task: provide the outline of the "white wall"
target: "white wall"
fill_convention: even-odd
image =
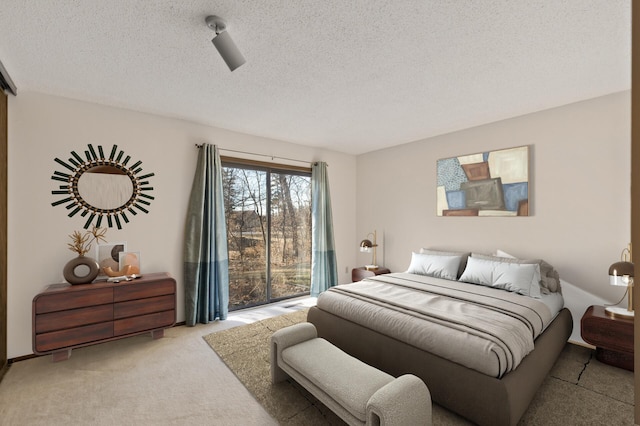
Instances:
[[[9,97],[8,357],[13,358],[31,353],[31,301],[48,284],[62,281],[62,267],[74,254],[66,248],[69,233],[83,227],[83,218],[68,218],[64,207],[52,207],[53,171],[61,169],[52,159],[67,157],[71,150],[84,150],[89,143],[110,148],[114,143],[134,158],[142,160],[145,170],[153,171],[154,200],[148,215],[137,215],[122,231],[108,230],[109,241],[127,241],[129,250],[142,252],[143,271],[168,271],[179,281],[178,321],[184,320],[181,252],[185,205],[189,195],[197,153],[193,144],[207,142],[225,148],[329,163],[334,221],[340,282],[350,282],[350,268],[371,262],[371,255],[357,254],[354,246],[375,228],[378,232],[378,263],[398,272],[407,269],[411,251],[424,246],[491,252],[498,248],[522,257],[542,257],[554,265],[563,279],[587,293],[579,303],[570,302],[576,326],[587,304],[619,300],[623,291],[607,285],[607,269],[630,239],[630,93],[621,93],[461,131],[355,157],[333,152],[237,133],[178,120],[24,91],[17,97]],[[531,217],[501,218],[437,217],[435,203],[436,159],[523,145],[531,145]],[[589,293],[594,295],[593,302],[587,302]]]
[[[357,194],[358,240],[375,228],[384,235],[383,254],[384,262],[378,261],[393,271],[403,271],[408,267],[411,252],[423,247],[462,249],[488,253],[501,249],[519,257],[543,258],[556,267],[562,279],[593,295],[593,300],[571,308],[577,326],[588,304],[597,304],[602,299],[617,303],[625,290],[608,285],[608,266],[619,259],[621,251],[630,240],[630,92],[623,92],[415,142],[358,156]],[[436,217],[436,161],[439,159],[523,145],[530,145],[530,217]],[[371,258],[358,254],[357,258],[362,265]]]
[[[149,215],[139,214],[120,230],[112,228],[106,233],[109,241],[127,241],[129,251],[140,251],[143,271],[167,271],[178,281],[178,321],[184,321],[182,270],[182,243],[185,212],[194,173],[197,154],[196,143],[212,143],[225,148],[310,161],[327,161],[329,170],[340,282],[350,282],[350,268],[355,264],[355,182],[356,158],[352,156],[223,130],[178,120],[35,93],[21,92],[18,97],[9,97],[8,245],[8,357],[13,358],[32,353],[31,338],[31,309],[33,297],[48,284],[62,281],[62,266],[75,255],[67,249],[68,235],[82,228],[86,220],[78,216],[69,219],[63,206],[52,207],[50,203],[58,198],[50,194],[57,184],[49,177],[62,167],[53,161],[55,157],[68,158],[72,150],[84,151],[89,143],[109,149],[115,144],[134,159],[143,161],[143,169],[156,173],[151,181],[156,199],[151,203]]]

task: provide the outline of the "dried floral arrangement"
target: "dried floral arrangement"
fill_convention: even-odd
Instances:
[[[75,231],[69,236],[73,242],[68,243],[68,248],[72,251],[76,252],[79,256],[84,256],[91,248],[91,244],[94,242],[107,242],[105,235],[107,231],[107,228],[100,228],[93,226],[91,230],[88,230],[83,233],[79,231]]]

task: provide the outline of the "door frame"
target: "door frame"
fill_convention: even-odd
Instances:
[[[7,94],[0,90],[0,381],[8,369],[7,340],[7,311],[8,307],[7,298],[7,209],[8,202],[7,198],[8,138],[8,98]]]

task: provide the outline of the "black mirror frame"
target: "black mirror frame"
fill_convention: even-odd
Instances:
[[[142,169],[140,160],[130,166],[126,166],[131,159],[128,155],[122,160],[124,153],[121,149],[116,156],[119,147],[113,145],[109,157],[105,157],[102,146],[98,145],[98,151],[97,155],[93,145],[88,143],[88,150],[84,151],[86,160],[72,150],[71,157],[65,162],[56,157],[54,161],[65,167],[70,173],[55,171],[50,179],[66,183],[52,191],[52,195],[62,195],[66,197],[53,202],[52,206],[62,205],[66,203],[65,208],[70,211],[67,217],[72,217],[79,213],[83,217],[89,216],[83,227],[88,230],[95,218],[95,226],[100,228],[105,217],[109,228],[113,227],[114,222],[118,229],[122,229],[121,218],[125,223],[129,223],[126,210],[135,216],[138,210],[145,213],[150,213],[147,209],[154,197],[145,192],[153,191],[147,179],[155,175],[151,173],[138,176]],[[84,200],[78,191],[78,182],[82,174],[97,166],[106,166],[113,167],[121,171],[130,178],[133,186],[132,194],[128,201],[116,208],[110,209],[101,209],[91,205]]]

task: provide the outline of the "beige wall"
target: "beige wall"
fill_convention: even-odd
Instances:
[[[630,238],[630,92],[623,92],[416,142],[359,156],[357,160],[357,229],[360,239],[374,228],[384,234],[383,263],[393,271],[407,270],[411,253],[424,246],[490,252],[500,249],[520,257],[542,257],[556,267],[562,279],[598,297],[617,302],[625,291],[608,285],[608,266],[617,260]],[[436,217],[436,159],[523,145],[530,145],[530,193],[532,217]],[[357,254],[360,263],[368,262],[367,257]],[[581,314],[574,314],[574,321],[579,321]]]
[[[629,92],[621,93],[461,131],[355,157],[161,117],[34,93],[23,92],[9,100],[8,358],[31,354],[31,299],[48,284],[61,281],[63,265],[74,255],[66,247],[69,233],[83,226],[82,218],[67,218],[64,207],[52,207],[54,183],[49,176],[60,168],[52,159],[67,156],[71,150],[84,149],[89,142],[110,148],[114,143],[134,158],[142,160],[144,169],[155,172],[153,201],[149,215],[137,215],[122,231],[108,230],[109,241],[127,241],[129,249],[142,252],[143,271],[170,271],[182,289],[181,247],[185,205],[189,195],[197,153],[194,143],[209,142],[227,148],[312,161],[328,161],[329,165],[340,282],[350,282],[350,268],[370,262],[370,256],[357,253],[354,247],[369,232],[377,228],[381,247],[377,260],[395,272],[407,269],[411,251],[427,246],[491,252],[498,248],[522,257],[542,257],[557,267],[562,278],[597,297],[617,302],[623,291],[607,285],[607,270],[630,238],[630,145]],[[531,145],[531,218],[474,218],[436,217],[435,197],[436,159],[522,145]],[[179,291],[179,321],[183,320],[183,291]]]
[[[85,220],[78,216],[69,219],[63,206],[51,207],[55,198],[50,192],[57,186],[50,178],[54,171],[62,168],[53,161],[55,157],[68,158],[71,150],[85,150],[89,142],[109,149],[114,143],[134,159],[143,161],[144,170],[156,173],[152,179],[154,200],[148,215],[139,214],[122,230],[110,229],[107,234],[108,241],[126,241],[130,251],[140,251],[143,271],[168,271],[178,280],[178,321],[184,320],[181,252],[185,210],[194,173],[197,154],[196,143],[212,143],[225,148],[312,161],[327,161],[329,169],[340,282],[350,282],[350,274],[346,272],[355,263],[355,172],[356,158],[352,156],[218,129],[188,122],[34,93],[21,92],[19,96],[9,98],[9,173],[8,292],[8,357],[13,358],[31,353],[31,305],[33,297],[48,284],[61,281],[63,265],[75,255],[66,248],[69,233],[82,228]]]

